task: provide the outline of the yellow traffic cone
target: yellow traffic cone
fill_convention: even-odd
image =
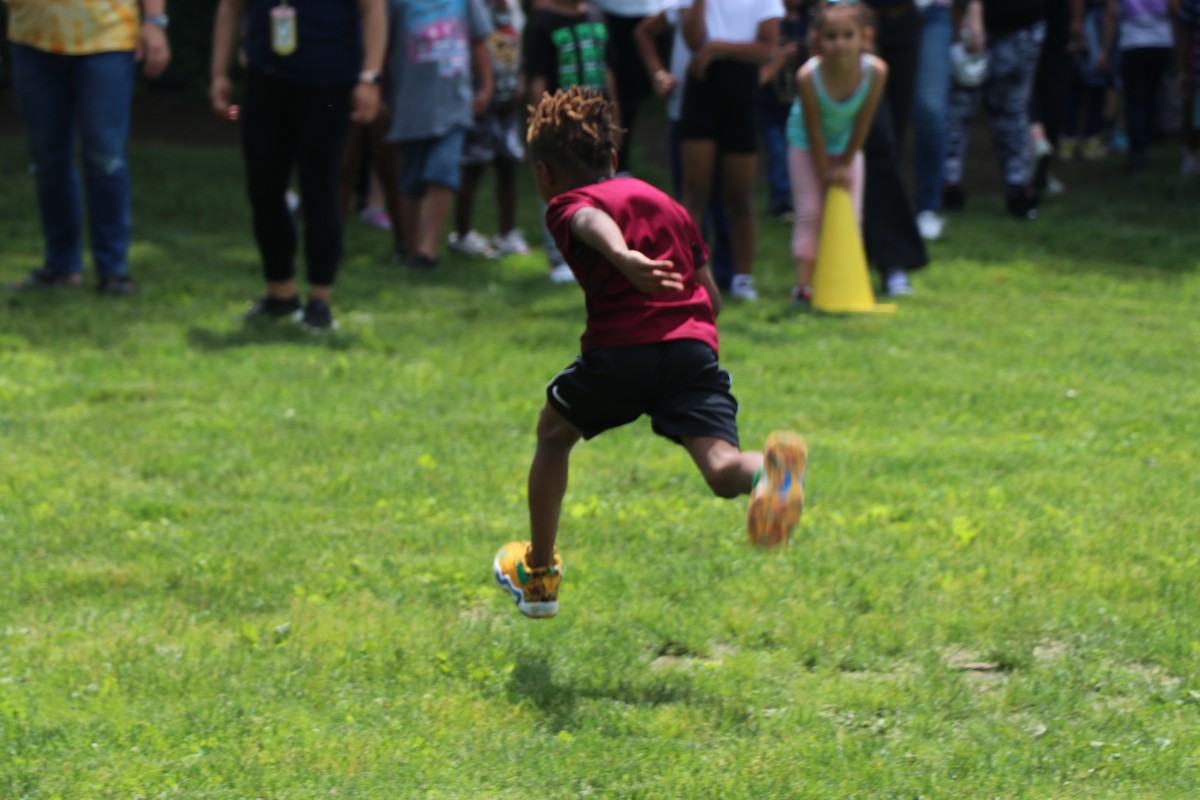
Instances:
[[[871,286],[863,243],[848,190],[838,186],[831,186],[827,192],[816,261],[814,266],[812,306],[815,310],[834,313],[893,313],[897,307],[893,304],[877,304]]]

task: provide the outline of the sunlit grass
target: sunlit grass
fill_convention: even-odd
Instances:
[[[787,227],[763,223],[758,306],[730,305],[721,319],[722,361],[734,376],[743,440],[754,447],[775,427],[799,428],[811,441],[810,506],[801,534],[787,551],[762,553],[745,544],[742,503],[712,499],[685,454],[638,423],[579,447],[560,542],[568,567],[559,619],[527,622],[492,584],[489,561],[499,543],[525,535],[524,483],[544,383],[575,355],[583,317],[578,289],[550,286],[539,256],[482,264],[447,258],[437,275],[405,273],[390,264],[388,237],[353,224],[335,306],[343,330],[321,339],[290,330],[246,332],[232,319],[259,287],[236,151],[139,146],[131,153],[137,181],[134,271],[144,293],[117,303],[83,292],[0,298],[0,797],[23,798],[389,798],[1194,797],[1200,786],[1200,517],[1199,226],[1200,185],[1165,175],[1102,183],[1049,204],[1034,226],[1003,219],[997,198],[979,195],[934,250],[935,266],[916,279],[919,292],[892,318],[825,318],[787,314]],[[0,142],[0,278],[36,267],[40,240],[19,142]],[[521,207],[524,230],[536,241],[536,204]]]

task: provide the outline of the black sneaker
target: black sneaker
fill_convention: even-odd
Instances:
[[[138,290],[137,286],[128,275],[119,275],[115,276],[106,276],[101,278],[97,286],[97,291],[100,295],[111,296],[127,296],[136,294]]]
[[[1025,187],[1010,187],[1007,193],[1006,202],[1008,213],[1019,220],[1032,221],[1038,219],[1038,199],[1037,194],[1033,189]]]
[[[415,269],[422,270],[435,270],[438,266],[438,260],[417,252],[408,262],[409,266]]]
[[[943,186],[942,193],[942,207],[944,211],[961,211],[965,209],[966,197],[960,185],[947,183]]]
[[[32,270],[27,278],[9,283],[6,287],[12,291],[23,291],[39,289],[72,288],[82,286],[82,278],[80,274],[76,273],[63,274],[54,272],[45,267],[38,269]]]
[[[335,330],[337,326],[333,318],[331,308],[328,303],[310,298],[303,311],[299,321],[302,327],[313,332],[322,332]]]
[[[249,309],[242,314],[240,318],[244,322],[250,323],[260,321],[276,321],[286,319],[299,319],[301,312],[301,304],[298,296],[282,299],[265,295],[255,300]]]

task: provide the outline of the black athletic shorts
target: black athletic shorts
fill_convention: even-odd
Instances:
[[[731,377],[719,365],[715,352],[706,344],[697,340],[683,339],[663,343],[587,351],[556,376],[547,386],[547,402],[589,439],[607,430],[632,422],[644,414],[650,415],[654,432],[678,443],[683,437],[713,437],[739,445],[736,422],[737,403],[731,392]]]
[[[710,64],[703,79],[697,79],[689,74],[686,80],[679,129],[681,141],[701,139],[715,141],[719,152],[730,154],[753,154],[757,152],[758,99],[760,91],[758,83],[759,66],[751,64],[728,61],[716,61]]]

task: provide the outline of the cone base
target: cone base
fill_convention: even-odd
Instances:
[[[821,306],[814,303],[812,309],[817,312],[829,314],[854,314],[858,313],[879,314],[888,314],[895,313],[897,309],[896,304],[876,304],[868,306],[836,307]]]

